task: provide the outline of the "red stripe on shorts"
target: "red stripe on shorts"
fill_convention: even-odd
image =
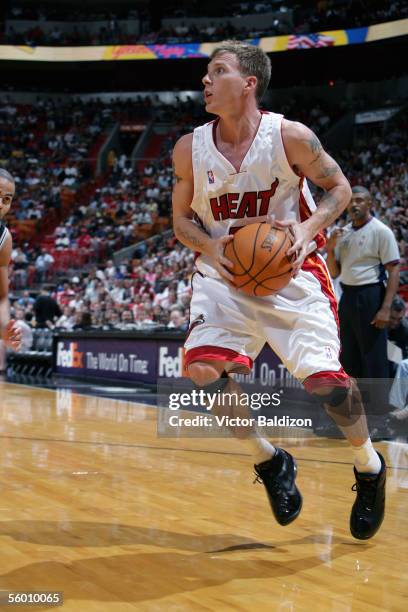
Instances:
[[[185,364],[187,366],[196,361],[204,360],[205,361],[228,361],[236,364],[246,370],[251,370],[253,365],[253,361],[250,357],[241,354],[231,349],[216,346],[206,345],[193,348],[187,351],[185,355]]]
[[[305,260],[302,266],[302,270],[312,273],[319,282],[323,293],[329,300],[331,309],[335,319],[339,334],[340,332],[340,328],[338,314],[338,305],[337,301],[325,262],[321,259],[317,253],[311,253]]]
[[[329,299],[330,307],[334,316],[337,326],[338,332],[340,335],[340,330],[337,301],[332,285],[331,280],[325,263],[316,252],[307,257],[301,269],[312,273],[319,282],[323,293]],[[342,367],[337,371],[324,371],[318,372],[308,377],[303,383],[306,390],[311,394],[317,388],[333,386],[350,388],[350,378]]]
[[[350,378],[342,368],[338,371],[323,371],[313,374],[303,381],[303,385],[308,393],[313,393],[317,389],[324,387],[343,387],[350,388]]]

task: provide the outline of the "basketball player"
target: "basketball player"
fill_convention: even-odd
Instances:
[[[271,69],[270,60],[260,48],[236,41],[226,41],[217,46],[211,56],[203,82],[206,111],[217,116],[216,120],[199,127],[176,143],[173,156],[175,179],[173,198],[174,231],[180,242],[198,252],[197,274],[193,275],[190,329],[186,342],[186,363],[190,377],[196,385],[209,391],[229,389],[231,372],[248,372],[266,340],[293,375],[302,382],[307,391],[316,395],[349,441],[353,452],[357,495],[350,518],[351,533],[358,539],[371,538],[380,526],[384,516],[386,468],[383,457],[375,451],[368,435],[364,409],[357,386],[340,365],[337,306],[329,276],[323,260],[315,250],[325,242],[321,231],[334,222],[350,202],[351,189],[339,166],[325,151],[315,134],[304,125],[284,119],[280,114],[259,111],[259,104],[270,80]],[[277,227],[289,229],[295,240],[288,254],[295,254],[294,276],[286,287],[272,296],[258,298],[245,295],[232,286],[231,263],[224,256],[225,245],[234,238],[230,232],[245,224],[266,221],[273,216]],[[303,499],[295,483],[296,465],[292,455],[256,435],[246,442],[252,446],[257,477],[265,486],[273,513],[281,525],[289,524],[299,515]],[[325,193],[318,207],[314,203],[306,179],[325,189]]]
[[[14,320],[10,320],[8,292],[8,267],[10,260],[12,248],[12,240],[11,235],[3,222],[3,218],[9,211],[15,191],[15,183],[13,178],[9,172],[0,168],[0,323],[1,337],[6,347],[16,350],[19,349],[21,342],[21,331]]]

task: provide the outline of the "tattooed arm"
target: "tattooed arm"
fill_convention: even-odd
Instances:
[[[173,212],[173,227],[175,235],[180,242],[191,249],[199,252],[212,258],[214,267],[225,280],[230,282],[234,279],[225,268],[233,266],[224,256],[225,244],[234,238],[230,236],[226,236],[216,239],[211,238],[193,219],[193,212],[190,206],[194,196],[194,181],[192,163],[192,133],[180,137],[175,146],[173,152],[173,173],[174,177],[172,198]]]
[[[325,192],[317,208],[308,219],[301,223],[291,221],[277,222],[278,227],[290,227],[294,238],[294,244],[288,252],[289,256],[295,252],[296,258],[294,265],[294,276],[298,273],[307,254],[310,243],[319,231],[329,226],[338,218],[348,205],[351,197],[351,189],[348,181],[335,161],[323,148],[317,136],[308,128],[301,123],[283,120],[282,125],[282,138],[288,161],[295,174],[309,179],[315,184],[322,188]]]
[[[288,160],[294,172],[299,176],[304,176],[320,187],[326,192],[318,205],[317,209],[303,225],[307,227],[313,237],[321,230],[332,224],[346,208],[351,198],[351,189],[349,183],[336,162],[323,148],[317,136],[308,128],[300,123],[283,120],[282,129],[282,136]]]

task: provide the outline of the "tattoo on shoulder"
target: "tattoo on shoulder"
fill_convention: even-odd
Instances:
[[[177,175],[174,161],[173,160],[172,165],[173,175],[176,182],[177,183],[181,181],[183,179],[178,175]]]
[[[314,156],[314,158],[311,163],[315,163],[319,158],[323,150],[323,148],[320,141],[316,135],[312,134],[311,138],[306,139],[302,139],[303,142],[306,142]]]
[[[309,164],[310,166],[317,163],[319,164],[318,173],[315,179],[324,179],[330,177],[334,175],[340,171],[340,167],[329,155],[325,154],[323,147],[320,141],[317,136],[313,134],[311,138],[303,141],[307,142],[310,149],[314,156],[313,160]]]

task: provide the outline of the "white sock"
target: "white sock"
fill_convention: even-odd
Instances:
[[[253,460],[255,464],[261,463],[265,461],[270,460],[274,455],[276,451],[275,447],[269,442],[264,438],[257,436],[252,436],[245,440],[250,449]]]
[[[370,438],[368,438],[366,442],[361,446],[357,447],[356,446],[352,446],[355,456],[354,464],[356,469],[359,473],[363,473],[378,474],[381,469],[381,462],[379,457],[373,446]]]

